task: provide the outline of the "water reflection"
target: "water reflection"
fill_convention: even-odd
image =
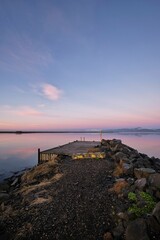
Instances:
[[[31,167],[37,164],[37,158],[38,156],[37,151],[39,147],[42,151],[43,150],[55,147],[70,142],[84,138],[87,140],[91,140],[100,141],[100,134],[94,133],[86,133],[88,134],[80,133],[77,134],[73,133],[61,133],[57,134],[49,133],[44,133],[42,134],[19,134],[21,135],[13,134],[0,134],[0,176],[1,178],[7,175],[12,171],[17,171],[22,169],[26,167]],[[122,142],[136,149],[140,152],[144,153],[150,156],[160,157],[160,135],[150,134],[145,135],[125,134],[110,134],[106,133],[101,136],[105,139],[110,139],[117,138],[122,140]]]

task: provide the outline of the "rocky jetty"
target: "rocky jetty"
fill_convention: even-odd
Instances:
[[[106,156],[104,159],[84,159],[74,160],[70,157],[59,154],[55,160],[43,163],[33,168],[18,176],[13,177],[0,184],[0,239],[60,239],[72,239],[122,240],[147,240],[160,239],[160,159],[152,157],[151,158],[124,144],[119,140],[115,139],[111,140],[103,140],[100,145],[88,150],[91,152],[105,152]]]

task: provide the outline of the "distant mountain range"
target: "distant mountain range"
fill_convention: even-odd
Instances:
[[[107,132],[111,133],[115,132],[115,133],[119,132],[123,133],[121,132],[126,133],[155,133],[159,132],[160,134],[160,129],[151,129],[138,127],[136,128],[127,128],[113,129],[109,130],[105,129],[101,131],[103,132]]]

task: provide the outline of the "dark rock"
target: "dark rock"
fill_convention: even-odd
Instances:
[[[122,145],[120,144],[115,145],[117,146],[111,147],[112,152],[116,152],[120,151],[120,150],[122,147]]]
[[[119,222],[118,226],[115,228],[114,228],[112,232],[114,237],[117,239],[121,237],[124,232],[124,228],[122,222]]]
[[[147,232],[147,227],[145,222],[144,219],[137,219],[129,223],[128,227],[127,225],[126,234],[126,240],[149,240],[149,238]]]
[[[152,214],[156,219],[159,224],[160,224],[160,202],[158,202],[153,210]]]
[[[148,180],[150,186],[154,188],[158,188],[159,190],[160,186],[160,173],[156,173],[151,175],[150,176]]]
[[[132,164],[123,163],[122,165],[124,173],[124,174],[131,175],[133,174],[133,168]]]
[[[148,156],[146,156],[143,161],[143,163],[144,167],[149,168],[151,168],[152,164],[151,166],[150,160]]]
[[[6,191],[7,192],[8,191],[10,186],[9,186],[8,182],[7,182],[3,181],[5,182],[0,183],[0,191]]]
[[[112,234],[110,232],[106,232],[103,237],[103,240],[113,240]]]
[[[130,184],[128,185],[132,185],[135,181],[135,179],[130,177],[130,178],[127,179],[127,182]]]
[[[160,191],[156,191],[156,195],[155,193],[156,198],[160,199]]]
[[[150,216],[147,220],[147,223],[150,229],[157,232],[160,232],[160,225],[157,220],[154,216]]]
[[[101,145],[104,146],[108,147],[109,149],[110,145],[109,142],[111,141],[103,139],[101,141]]]
[[[9,199],[9,194],[1,192],[0,195],[0,202],[2,202],[8,199]]]
[[[131,152],[131,151],[128,147],[124,146],[122,147],[121,147],[120,151],[127,155],[128,156],[130,156]]]
[[[142,157],[138,157],[136,160],[136,163],[134,167],[139,168],[145,168],[144,163],[144,159]]]
[[[146,178],[139,178],[141,179],[137,179],[135,182],[135,187],[139,189],[139,190],[143,190],[145,187],[147,183]]]
[[[122,219],[120,220],[128,221],[128,214],[125,212],[120,212],[117,214],[118,218]]]
[[[132,151],[130,155],[130,159],[134,159],[140,157],[140,156],[137,150],[133,150],[135,151]]]
[[[135,168],[134,170],[134,174],[136,178],[140,179],[141,178],[148,178],[150,175],[155,173],[155,170],[151,168]]]
[[[122,144],[121,140],[117,139],[114,139],[110,141],[110,146],[113,147],[114,147],[119,144]]]
[[[6,233],[6,229],[4,224],[2,223],[0,223],[0,240],[8,240],[9,239],[9,235]]]
[[[120,152],[117,152],[117,153],[113,155],[113,159],[114,159],[118,162],[121,160],[123,160],[127,158],[127,157],[124,153]]]

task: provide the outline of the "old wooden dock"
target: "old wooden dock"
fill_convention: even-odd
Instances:
[[[67,155],[71,157],[72,157],[72,159],[91,158],[104,158],[105,156],[106,155],[102,152],[93,152],[89,150],[96,147],[100,145],[100,142],[98,141],[75,141],[64,145],[49,149],[48,150],[40,151],[40,149],[38,149],[38,163],[43,163],[41,162],[47,161],[54,160],[57,155]]]

